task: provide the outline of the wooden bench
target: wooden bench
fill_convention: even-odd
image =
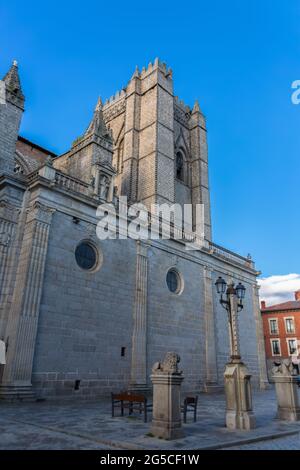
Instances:
[[[184,423],[186,423],[187,417],[187,413],[189,412],[193,412],[194,418],[194,422],[196,422],[197,416],[197,409],[198,397],[197,395],[195,396],[189,396],[184,399],[184,402],[181,408],[182,413],[183,411],[184,419]]]
[[[144,413],[144,422],[147,422],[147,411],[150,410],[151,406],[150,404],[147,404],[147,398],[141,394],[137,394],[126,392],[116,394],[112,393],[111,395],[112,405],[112,417],[116,416],[115,415],[115,408],[120,408],[121,412],[121,416],[124,416],[124,409],[128,407],[130,416],[134,411],[138,411],[140,414]]]

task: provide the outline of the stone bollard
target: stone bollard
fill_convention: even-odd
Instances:
[[[151,379],[153,384],[153,416],[151,428],[151,433],[156,437],[170,440],[180,438],[183,436],[181,424],[181,396],[180,394],[181,384],[184,378],[181,371],[178,370],[178,364],[180,361],[180,356],[173,352],[168,352],[163,362],[154,364],[152,371]]]
[[[234,359],[226,365],[224,376],[226,400],[226,427],[233,430],[239,429],[244,430],[249,430],[255,428],[255,417],[252,410],[252,401],[251,386],[250,382],[251,376],[245,364],[238,359],[235,363]]]
[[[272,371],[277,397],[277,418],[288,421],[296,421],[300,420],[300,409],[299,405],[296,375],[293,368],[292,361],[289,359],[284,359],[280,365],[273,367]]]

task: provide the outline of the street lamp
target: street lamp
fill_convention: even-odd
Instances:
[[[243,309],[243,301],[245,294],[246,289],[240,281],[235,287],[234,283],[230,283],[228,286],[225,280],[221,277],[220,275],[215,283],[217,292],[220,296],[220,303],[224,309],[225,308],[228,313],[229,328],[230,338],[231,360],[236,362],[241,360],[239,348],[238,333],[237,317],[237,313]],[[225,298],[222,296],[226,293]]]
[[[251,429],[255,427],[255,418],[252,409],[252,396],[250,380],[251,376],[246,365],[242,362],[239,349],[238,314],[243,308],[243,303],[246,289],[241,282],[236,285],[232,282],[227,285],[225,280],[219,276],[215,284],[220,303],[227,312],[228,316],[230,343],[230,361],[225,365],[224,382],[226,398],[226,426],[230,429]]]

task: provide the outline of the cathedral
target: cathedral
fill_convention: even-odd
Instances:
[[[11,67],[0,83],[0,338],[5,344],[6,353],[5,364],[0,367],[0,399],[91,398],[122,390],[151,390],[151,370],[154,363],[161,360],[169,350],[180,354],[184,377],[183,388],[187,391],[211,393],[222,390],[224,369],[229,356],[228,313],[221,307],[215,285],[216,280],[220,275],[228,282],[242,282],[246,289],[244,308],[239,315],[238,325],[241,354],[251,373],[253,386],[264,388],[267,382],[264,342],[260,313],[256,270],[253,261],[212,242],[208,174],[207,134],[205,118],[197,101],[191,109],[174,95],[172,70],[157,59],[140,71],[137,67],[125,88],[103,103],[98,99],[91,121],[81,135],[74,140],[67,152],[57,155],[19,135],[25,100],[16,61]],[[185,240],[189,237],[151,240],[117,239],[100,240],[96,233],[98,206],[102,203],[112,203],[118,215],[120,196],[126,196],[129,205],[139,202],[151,210],[152,204],[190,204],[194,208],[200,204],[204,207],[203,226],[204,242],[199,249],[187,250]]]

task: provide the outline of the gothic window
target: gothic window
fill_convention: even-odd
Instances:
[[[184,158],[182,152],[181,153],[180,151],[176,153],[176,178],[184,182],[184,176],[185,178],[184,171]]]
[[[86,242],[81,242],[77,247],[75,251],[75,258],[78,265],[80,267],[85,270],[90,270],[94,269],[97,263],[98,256],[97,255],[96,249],[90,243]]]

